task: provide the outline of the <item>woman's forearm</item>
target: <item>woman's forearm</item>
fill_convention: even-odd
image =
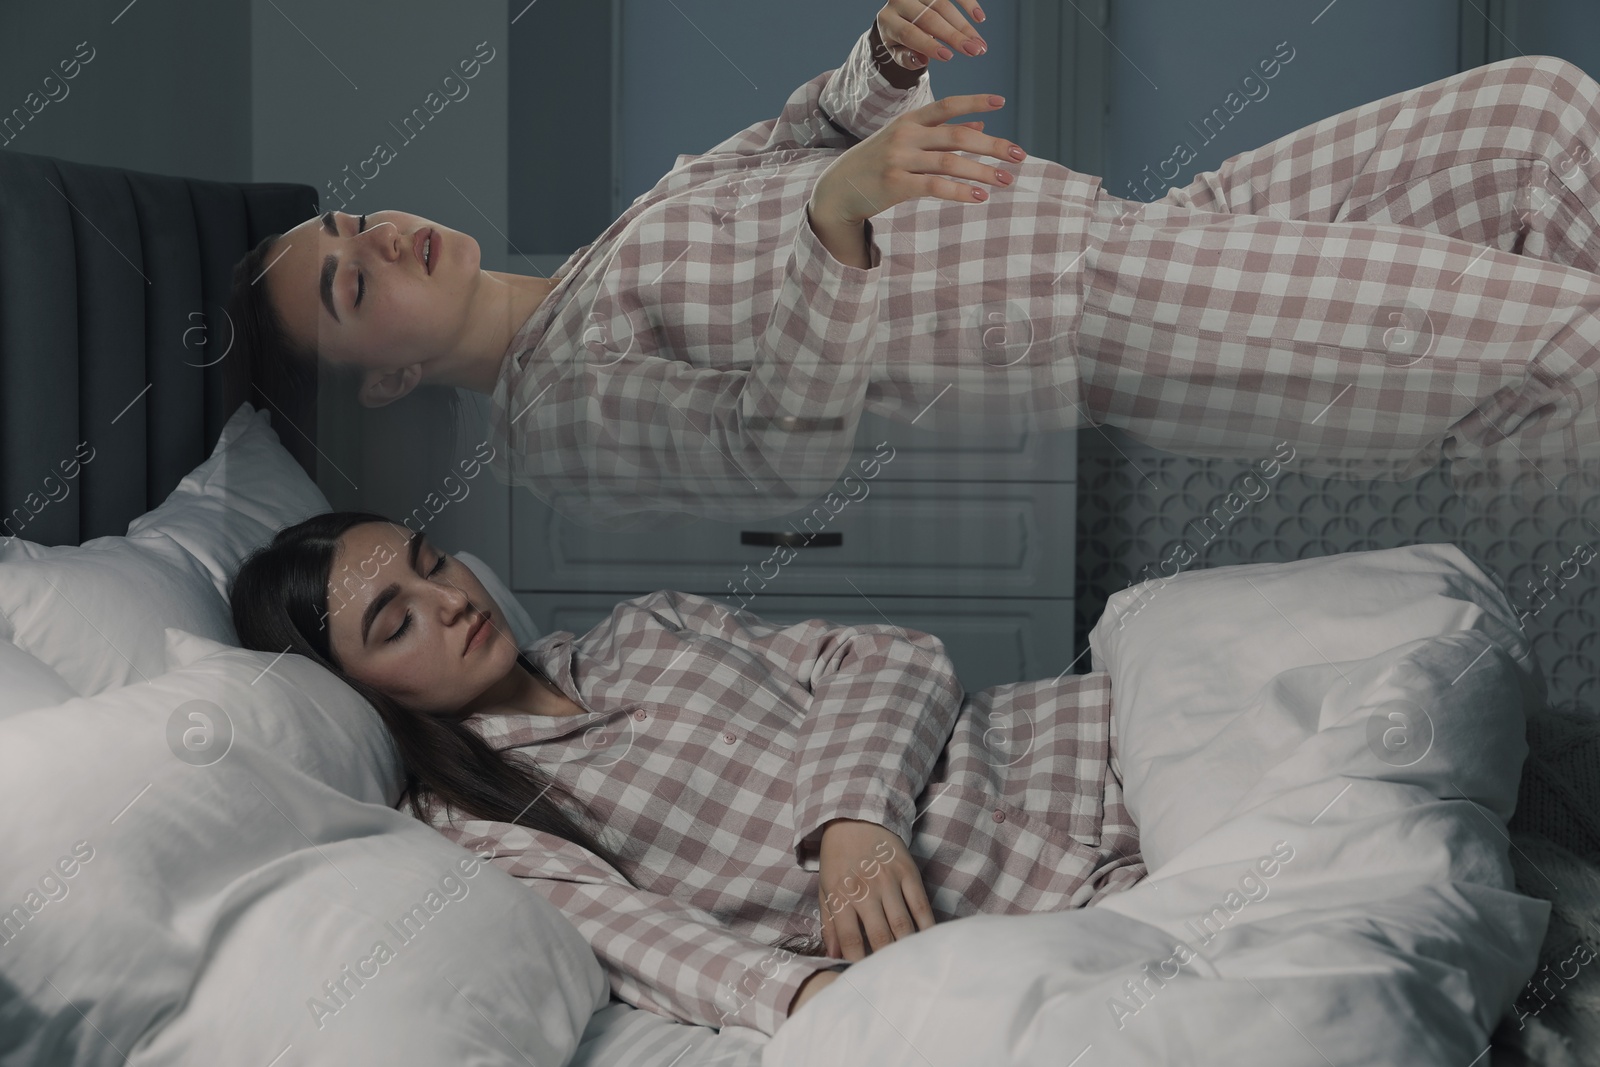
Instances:
[[[830,254],[840,263],[862,269],[871,269],[871,252],[867,235],[867,226],[865,222],[851,224],[834,216],[825,209],[813,212],[814,203],[807,203],[807,216],[813,231]]]

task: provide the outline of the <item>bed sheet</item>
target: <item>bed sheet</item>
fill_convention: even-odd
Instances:
[[[682,1022],[612,999],[608,1005],[593,1014],[568,1067],[759,1067],[762,1048],[770,1039],[758,1030],[733,1025],[720,1030]]]

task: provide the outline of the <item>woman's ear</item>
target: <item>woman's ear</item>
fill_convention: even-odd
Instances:
[[[357,399],[364,407],[375,408],[384,406],[410,393],[422,380],[422,364],[412,364],[393,371],[368,370],[363,376]]]

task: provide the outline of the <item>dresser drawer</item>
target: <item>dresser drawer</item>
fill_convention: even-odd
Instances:
[[[703,519],[657,529],[640,527],[618,532],[597,531],[568,521],[525,491],[512,495],[511,588],[521,591],[583,591],[674,588],[732,597],[783,595],[882,595],[1071,598],[1075,592],[1075,484],[1070,482],[1020,482],[894,481],[881,477],[857,483],[854,499],[841,495],[776,518],[730,523]]]
[[[878,445],[886,441],[893,449],[893,459],[883,466],[879,479],[896,481],[933,480],[1076,481],[1077,431],[1042,432],[1027,428],[1028,420],[1019,419],[1014,433],[977,436],[927,430],[909,423],[887,419],[869,412],[864,414],[858,426],[852,471],[859,459],[881,456]]]

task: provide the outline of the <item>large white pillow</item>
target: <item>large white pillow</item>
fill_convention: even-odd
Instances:
[[[285,1063],[308,1065],[564,1064],[608,992],[603,972],[578,930],[541,896],[385,802],[386,787],[350,756],[379,742],[371,719],[340,703],[332,677],[288,655],[250,682],[272,657],[241,650],[213,649],[152,681],[0,720],[0,806],[18,816],[0,821],[0,1054],[7,1062],[83,1066],[142,1065]],[[172,642],[181,659],[209,647],[178,634]],[[306,742],[315,736],[327,743],[320,757]]]
[[[163,504],[133,521],[126,537],[100,537],[78,546],[46,547],[14,538],[0,543],[0,634],[50,667],[80,695],[93,695],[118,686],[151,679],[165,670],[164,628],[172,626],[228,644],[237,644],[227,600],[228,584],[245,556],[281,528],[330,509],[324,495],[279,443],[264,413],[244,403],[225,425],[210,458],[183,479]]]
[[[375,709],[352,688],[324,668],[303,657],[247,650],[171,628],[165,630],[167,662],[175,673],[169,677],[193,694],[192,699],[213,706],[192,708],[182,717],[186,734],[179,738],[201,748],[226,745],[229,735],[245,734],[278,758],[355,799],[394,806],[403,786],[403,769],[392,738]]]
[[[76,695],[61,677],[32,655],[18,648],[9,641],[0,641],[0,719],[34,708],[55,706]]]
[[[255,548],[271,540],[278,530],[332,509],[323,493],[281,444],[265,410],[257,411],[245,402],[224,425],[211,457],[186,476],[161,505],[132,521],[127,532],[129,538],[165,534],[179,544],[209,572],[218,593],[226,600],[232,578],[246,556]]]
[[[88,696],[160,675],[165,668],[164,627],[173,625],[223,643],[238,644],[227,603],[217,592],[205,567],[167,535],[152,533],[138,538],[100,537],[78,546],[48,547],[17,539],[0,550],[0,639],[8,639],[55,671],[78,695]]]
[[[1462,630],[1480,630],[1514,660],[1524,708],[1539,708],[1545,701],[1544,676],[1504,594],[1457,546],[1440,542],[1279,563],[1239,565],[1185,572],[1140,583],[1114,594],[1089,637],[1094,669],[1108,670],[1116,681],[1113,704],[1118,770],[1125,785],[1124,799],[1140,831],[1141,851],[1153,871],[1208,827],[1206,809],[1186,805],[1183,798],[1196,789],[1247,788],[1279,754],[1243,710],[1278,702],[1283,695],[1267,689],[1288,669],[1360,661],[1408,642]],[[1152,783],[1152,777],[1181,764],[1201,748],[1214,753],[1205,781]]]

